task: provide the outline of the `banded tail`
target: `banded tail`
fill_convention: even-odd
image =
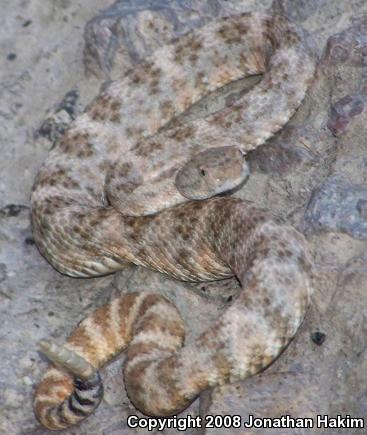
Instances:
[[[182,320],[175,306],[161,295],[141,293],[129,293],[104,305],[79,324],[68,339],[64,348],[59,349],[53,345],[49,346],[43,345],[43,352],[59,365],[50,365],[36,391],[34,401],[35,414],[42,425],[52,430],[61,430],[76,424],[83,420],[97,408],[103,397],[103,387],[98,369],[109,360],[122,351],[130,342],[125,374],[134,390],[143,366],[147,367],[152,360],[164,359],[183,345],[185,332]],[[132,401],[134,401],[134,392],[130,391]],[[59,366],[68,366],[68,370]],[[166,397],[163,390],[162,397]]]

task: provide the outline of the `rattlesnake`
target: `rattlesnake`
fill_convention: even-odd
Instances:
[[[128,345],[128,352],[124,372],[126,389],[134,405],[147,415],[168,415],[180,412],[205,388],[242,379],[266,367],[284,348],[297,330],[304,316],[311,292],[311,262],[304,236],[265,211],[245,201],[230,197],[217,197],[199,201],[239,184],[248,175],[242,154],[260,145],[287,122],[301,102],[314,74],[315,62],[302,31],[283,17],[251,13],[216,20],[159,49],[120,80],[110,85],[73,123],[51,151],[34,184],[31,200],[34,237],[41,252],[56,269],[71,276],[90,277],[117,271],[129,262],[155,269],[182,280],[214,280],[236,275],[244,289],[222,316],[191,345],[183,346],[184,328],[181,318],[172,303],[160,295],[135,293],[127,294],[99,309],[76,328],[61,351],[50,346],[47,354],[64,368],[51,365],[37,389],[34,402],[35,413],[42,424],[51,429],[65,428],[83,419],[95,409],[102,397],[102,388],[97,369]],[[204,118],[185,124],[176,117],[208,93],[234,80],[256,73],[265,73],[260,84],[225,108]]]

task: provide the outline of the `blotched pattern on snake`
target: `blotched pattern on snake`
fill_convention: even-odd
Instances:
[[[315,60],[301,30],[283,17],[252,13],[218,19],[158,50],[119,81],[111,84],[71,125],[51,151],[34,184],[31,201],[34,237],[41,252],[59,272],[78,277],[96,276],[117,271],[130,262],[157,270],[182,280],[195,281],[219,279],[236,275],[243,290],[222,316],[191,345],[184,346],[184,325],[172,302],[157,294],[127,294],[101,308],[78,325],[61,350],[50,347],[49,356],[64,367],[50,365],[36,392],[34,404],[35,413],[44,426],[57,430],[74,424],[91,414],[102,398],[102,386],[97,369],[127,347],[124,376],[127,392],[134,405],[147,415],[168,415],[180,412],[205,388],[242,379],[263,369],[283,350],[302,322],[311,294],[311,260],[304,237],[294,229],[265,211],[241,200],[229,197],[211,197],[240,183],[247,175],[243,154],[262,144],[286,123],[300,104],[314,75]],[[185,124],[178,116],[208,93],[242,77],[263,73],[263,80],[253,89],[218,112]]]

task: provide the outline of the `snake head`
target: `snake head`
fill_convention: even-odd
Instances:
[[[178,190],[185,198],[196,200],[202,200],[234,189],[239,186],[246,180],[249,175],[249,168],[245,158],[245,153],[237,147],[233,146],[223,146],[209,149],[195,155],[180,169],[176,175],[175,183]]]

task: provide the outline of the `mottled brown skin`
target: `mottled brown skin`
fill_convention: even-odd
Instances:
[[[41,252],[58,271],[76,277],[98,276],[122,269],[127,261],[151,268],[183,280],[202,281],[237,276],[244,290],[220,318],[191,345],[183,346],[184,330],[181,318],[170,302],[158,295],[130,294],[108,304],[83,321],[70,336],[66,346],[98,369],[116,354],[126,348],[128,353],[124,373],[126,389],[134,405],[148,415],[167,415],[180,412],[204,389],[223,383],[242,379],[266,367],[284,348],[294,335],[303,319],[311,293],[310,273],[311,263],[304,237],[291,227],[282,224],[266,212],[238,199],[220,198],[188,202],[173,183],[177,173],[186,164],[195,164],[195,156],[207,149],[225,145],[235,146],[245,151],[261,144],[287,121],[301,101],[313,75],[314,63],[298,29],[284,18],[247,14],[219,20],[191,33],[172,45],[161,49],[121,81],[113,84],[80,115],[52,150],[36,179],[31,198],[34,237]],[[98,377],[86,382],[74,378],[62,368],[51,367],[36,390],[34,406],[37,417],[44,426],[56,430],[73,425],[94,411],[102,394]],[[242,76],[266,71],[262,83],[230,107],[187,125],[177,123],[173,118],[210,91]],[[197,175],[193,175],[192,192],[199,189]],[[213,182],[226,183],[225,177],[213,178]],[[170,121],[169,128],[159,130]],[[284,83],[285,71],[289,80]]]
[[[182,280],[199,280],[218,279],[234,275],[239,278],[243,291],[222,316],[191,345],[183,347],[184,329],[180,316],[170,303],[159,295],[131,294],[125,295],[101,308],[77,328],[67,342],[67,346],[98,368],[128,346],[128,352],[124,370],[125,385],[130,398],[136,407],[148,415],[168,415],[180,412],[204,389],[226,382],[240,380],[265,368],[285,347],[298,329],[307,308],[311,292],[310,272],[311,263],[304,237],[291,227],[281,224],[269,216],[266,212],[235,198],[216,198],[201,202],[190,202],[151,217],[125,218],[112,209],[95,225],[91,226],[89,217],[81,223],[87,233],[94,234],[89,241],[95,246],[108,243],[114,258],[127,259],[121,252],[129,250],[131,261],[162,271]],[[73,414],[64,420],[56,419],[50,411],[66,400],[73,391],[72,377],[63,372],[63,394],[56,397],[51,387],[55,368],[38,387],[35,402],[35,411],[41,422],[50,429],[59,429],[80,421]],[[82,261],[87,265],[91,259],[88,247],[86,252],[74,259],[78,271],[84,271]],[[64,244],[66,256],[73,256],[73,251],[68,249],[61,233],[57,244]],[[131,236],[131,230],[137,235],[136,239]]]

